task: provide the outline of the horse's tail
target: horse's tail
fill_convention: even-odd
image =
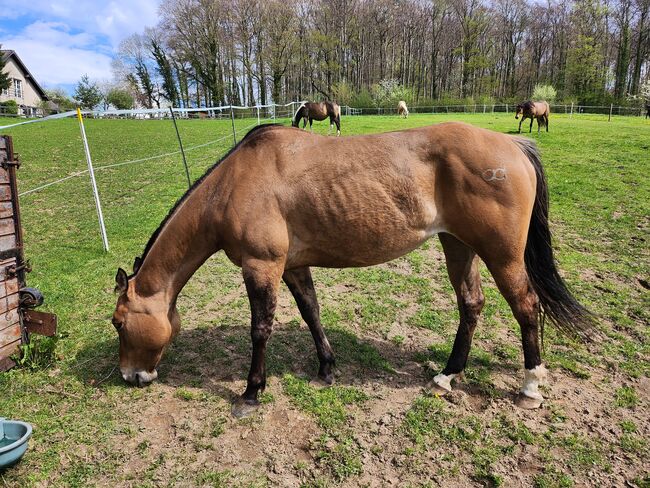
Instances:
[[[561,331],[571,336],[578,337],[584,340],[590,339],[594,331],[596,317],[573,297],[559,273],[554,259],[548,219],[549,199],[547,183],[539,153],[534,142],[530,140],[516,137],[514,141],[527,157],[535,170],[537,182],[535,200],[530,223],[524,257],[526,268],[530,282],[538,297],[540,305],[540,323],[543,337],[543,331],[544,321],[546,317]]]

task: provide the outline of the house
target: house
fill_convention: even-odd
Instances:
[[[11,84],[8,89],[0,91],[0,103],[13,100],[18,104],[20,115],[31,116],[43,115],[42,102],[46,102],[49,100],[44,91],[26,67],[15,51],[11,50],[2,50],[0,53],[5,63],[4,72],[8,74]]]

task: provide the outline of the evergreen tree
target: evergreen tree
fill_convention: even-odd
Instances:
[[[98,105],[102,100],[103,97],[99,88],[95,82],[91,82],[88,75],[83,75],[76,87],[74,95],[74,99],[77,101],[81,108],[87,109],[91,109]]]
[[[7,73],[4,72],[5,64],[6,64],[3,58],[1,51],[2,46],[0,44],[0,90],[4,90],[9,88],[11,83],[11,81]]]
[[[173,106],[176,106],[178,102],[178,93],[171,65],[165,53],[158,42],[155,39],[151,41],[152,52],[157,64],[157,70],[162,78],[162,94],[171,102]]]

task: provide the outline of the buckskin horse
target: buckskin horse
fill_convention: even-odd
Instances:
[[[300,105],[292,120],[292,127],[299,127],[300,120],[303,120],[303,129],[309,121],[310,130],[313,130],[312,127],[313,120],[321,121],[326,119],[328,116],[330,119],[330,125],[328,132],[332,129],[333,125],[336,124],[337,130],[337,136],[340,136],[340,108],[338,104],[330,101],[326,101],[322,102],[307,102]]]
[[[119,333],[119,365],[124,381],[141,386],[155,380],[162,354],[181,327],[176,305],[178,294],[197,269],[212,255],[221,249],[241,269],[251,308],[252,361],[244,393],[233,403],[233,415],[246,416],[259,406],[258,395],[266,386],[265,350],[272,331],[278,289],[282,280],[287,284],[314,339],[319,362],[318,378],[325,384],[333,383],[334,354],[322,327],[310,267],[364,267],[386,262],[408,253],[437,233],[442,244],[449,276],[458,300],[460,323],[447,365],[433,380],[432,390],[445,395],[465,368],[473,336],[484,301],[480,279],[479,258],[484,261],[520,326],[525,368],[524,383],[514,402],[524,408],[538,408],[544,400],[537,387],[544,377],[539,340],[544,315],[562,331],[589,338],[595,319],[569,292],[555,265],[548,222],[548,190],[540,158],[533,141],[452,122],[417,129],[333,139],[282,126],[262,126],[255,128],[183,195],[148,241],[142,256],[136,258],[132,275],[119,268],[116,277],[117,304],[111,321]]]
[[[533,121],[536,119],[538,124],[538,134],[539,134],[542,123],[545,125],[547,133],[549,128],[548,121],[549,121],[550,107],[546,101],[536,102],[526,101],[516,106],[515,120],[521,115],[521,119],[519,125],[519,133],[521,133],[521,126],[525,118],[531,118],[529,133],[532,132]]]

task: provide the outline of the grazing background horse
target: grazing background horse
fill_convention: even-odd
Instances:
[[[531,119],[529,132],[532,132],[532,128],[534,119],[537,119],[538,127],[538,134],[540,131],[540,127],[543,122],[546,127],[547,133],[549,128],[548,124],[550,109],[548,103],[544,101],[538,102],[525,101],[518,105],[517,104],[515,119],[517,119],[521,115],[521,119],[519,125],[519,133],[521,133],[521,126],[524,119],[529,118]]]
[[[407,119],[409,112],[405,101],[403,101],[403,100],[398,102],[397,109],[398,115],[402,116]]]
[[[460,312],[460,325],[446,367],[433,380],[433,388],[443,394],[452,390],[451,381],[463,372],[484,301],[478,260],[483,259],[520,326],[525,368],[524,382],[515,402],[523,408],[536,408],[544,401],[538,387],[544,376],[538,333],[545,316],[561,330],[577,336],[589,336],[594,318],[570,295],[555,265],[548,222],[548,190],[541,162],[533,142],[460,123],[446,123],[403,131],[333,139],[281,126],[256,127],[179,200],[148,242],[131,275],[119,268],[116,277],[118,297],[112,320],[119,334],[119,366],[124,380],[141,386],[154,380],[164,350],[181,327],[176,305],[178,294],[197,269],[212,255],[222,249],[233,263],[241,268],[251,308],[252,361],[245,391],[233,405],[233,415],[245,416],[259,406],[258,395],[266,386],[265,350],[272,330],[280,281],[287,284],[313,337],[319,361],[318,379],[327,384],[333,383],[334,354],[322,327],[310,267],[364,267],[386,262],[410,252],[438,233]]]
[[[321,121],[329,117],[330,121],[330,127],[328,131],[336,124],[338,137],[340,134],[340,108],[338,104],[330,101],[325,101],[323,102],[308,102],[301,105],[296,112],[292,120],[292,127],[299,127],[300,120],[303,120],[303,128],[305,128],[308,120],[311,131],[313,120]]]
[[[646,119],[650,117],[650,103],[645,105],[646,113],[645,117]]]

